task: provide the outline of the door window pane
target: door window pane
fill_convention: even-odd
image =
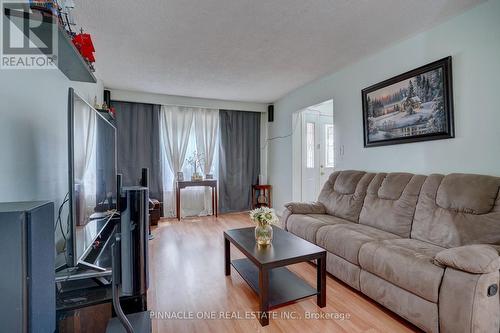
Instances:
[[[333,168],[334,166],[334,128],[333,124],[326,124],[325,127],[325,155],[326,167],[329,168]]]
[[[309,121],[306,125],[306,167],[309,168],[314,168],[314,164],[315,136],[315,124],[310,122]]]

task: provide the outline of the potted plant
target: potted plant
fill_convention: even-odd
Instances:
[[[272,243],[273,233],[272,224],[277,224],[278,219],[273,209],[266,207],[261,207],[250,211],[250,219],[256,224],[255,233],[255,238],[258,245],[268,245]]]
[[[201,166],[204,161],[203,154],[199,153],[196,152],[198,151],[194,151],[192,155],[187,159],[187,161],[193,168],[193,173],[191,177],[192,180],[194,181],[203,179],[203,176],[198,171],[198,166],[201,170],[202,166]]]

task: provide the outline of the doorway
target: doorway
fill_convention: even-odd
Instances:
[[[318,104],[314,105],[301,110],[294,115],[294,120],[297,131],[294,131],[293,144],[294,175],[293,180],[294,193],[293,194],[294,200],[303,201],[316,201],[323,186],[334,169],[335,162],[334,157],[334,129],[333,100],[329,100]]]

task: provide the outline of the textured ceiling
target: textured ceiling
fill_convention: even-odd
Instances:
[[[483,1],[480,0],[187,0],[115,0],[97,1],[77,1],[75,12],[77,23],[93,34],[97,57],[96,67],[98,76],[103,80],[106,87],[164,94],[254,102],[272,102],[294,89],[310,81],[339,69],[408,36],[427,29]]]

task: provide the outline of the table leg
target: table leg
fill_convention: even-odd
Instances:
[[[213,187],[211,187],[211,191],[212,205],[212,215],[215,215],[215,196],[214,198],[215,188]]]
[[[267,268],[260,268],[259,271],[259,312],[260,310],[259,317],[259,321],[262,326],[267,326],[269,323],[269,303],[268,299],[269,279],[269,272]]]
[[[214,191],[215,193],[215,216],[218,217],[218,197],[217,188],[216,186]]]
[[[176,191],[176,204],[177,218],[179,222],[181,220],[180,203],[181,198],[180,193],[180,188],[177,188]]]
[[[228,239],[226,238],[224,238],[224,242],[225,258],[225,275],[228,276],[229,276],[231,271],[230,266],[231,262],[230,257],[230,243]]]
[[[255,209],[256,208],[255,199],[255,189],[253,185],[252,188],[252,192],[251,205],[252,209]]]
[[[325,307],[326,305],[326,254],[317,259],[317,292],[318,290],[317,299],[317,303],[319,307]]]

